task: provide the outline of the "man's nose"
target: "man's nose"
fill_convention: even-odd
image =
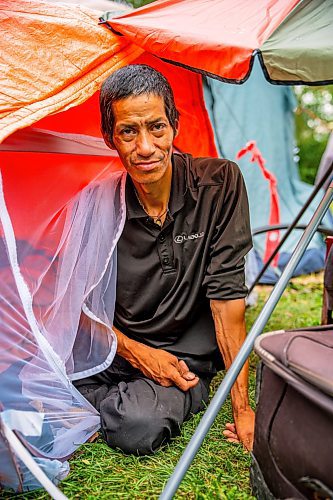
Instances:
[[[136,146],[138,155],[148,157],[152,155],[155,151],[155,147],[153,139],[149,133],[148,131],[144,131],[140,132],[137,138]]]

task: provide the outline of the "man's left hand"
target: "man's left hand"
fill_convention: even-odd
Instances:
[[[227,423],[223,434],[227,439],[228,442],[237,443],[242,443],[247,451],[251,451],[253,447],[254,429],[255,412],[249,407],[245,410],[241,411],[237,413],[237,416],[235,416],[235,423]]]

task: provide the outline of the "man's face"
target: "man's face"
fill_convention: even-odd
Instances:
[[[113,103],[114,122],[113,137],[113,143],[127,171],[134,181],[141,184],[157,183],[171,167],[171,156],[174,133],[165,112],[164,99],[159,96],[147,94],[132,96]]]

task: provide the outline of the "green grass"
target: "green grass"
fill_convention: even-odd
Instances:
[[[92,444],[85,444],[79,449],[70,461],[71,471],[68,477],[60,485],[61,489],[68,498],[90,500],[125,499],[157,499],[184,450],[196,427],[202,414],[198,414],[184,425],[180,436],[173,440],[167,447],[150,457],[142,457],[126,456],[119,451],[109,449],[101,439]],[[252,498],[249,483],[249,470],[250,458],[240,445],[227,444],[222,435],[224,423],[231,420],[230,400],[223,407],[176,494],[175,499],[191,499],[206,500],[214,499],[231,500],[236,499],[243,500]],[[275,310],[264,331],[301,327],[320,323],[322,296],[322,275],[294,279],[288,287]],[[271,291],[271,287],[260,287],[258,305],[247,310],[247,324],[249,329],[258,315]],[[256,355],[251,354],[250,393],[252,404],[254,405],[255,369],[257,361]],[[50,498],[41,490],[27,494],[15,495],[15,499]],[[212,394],[224,376],[222,372],[215,379],[212,385]],[[14,496],[8,493],[1,498],[10,498]]]

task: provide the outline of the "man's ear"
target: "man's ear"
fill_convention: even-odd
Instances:
[[[174,133],[174,137],[175,139],[178,135],[179,131],[179,121],[178,119],[176,120],[175,121]]]

